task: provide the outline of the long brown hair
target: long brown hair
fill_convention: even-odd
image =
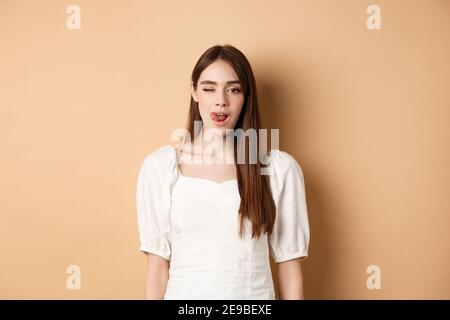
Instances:
[[[234,142],[234,157],[241,200],[239,209],[240,223],[240,229],[239,234],[242,238],[244,226],[244,219],[248,219],[252,224],[252,238],[258,238],[267,231],[269,238],[272,232],[276,213],[276,209],[271,190],[269,176],[260,174],[261,167],[267,166],[260,162],[259,156],[256,164],[249,163],[249,146],[248,139],[245,139],[241,142],[244,149],[245,160],[243,164],[238,163],[237,158],[237,144]],[[249,62],[242,52],[230,45],[217,45],[208,49],[201,55],[194,68],[191,77],[193,88],[197,91],[197,83],[203,70],[218,59],[224,60],[231,64],[242,84],[242,89],[245,97],[243,106],[238,120],[234,129],[242,129],[245,133],[249,129],[253,128],[259,134],[260,124],[260,117],[255,78]],[[194,136],[194,121],[202,121],[199,110],[198,104],[191,95],[187,126],[187,132],[193,140],[197,137]],[[259,143],[256,143],[256,150],[256,154],[259,155]]]

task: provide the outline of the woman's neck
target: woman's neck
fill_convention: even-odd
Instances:
[[[208,162],[214,161],[214,163],[224,163],[229,164],[234,163],[234,152],[233,139],[227,139],[227,135],[221,136],[220,135],[212,136],[213,135],[206,136],[202,130],[198,136],[194,139],[192,144],[188,142],[186,146],[185,145],[184,151],[198,157],[208,158]]]

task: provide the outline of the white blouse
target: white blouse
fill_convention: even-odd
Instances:
[[[169,278],[164,298],[181,300],[198,299],[234,299],[238,300],[251,299],[275,299],[274,288],[270,266],[269,253],[277,263],[300,257],[307,257],[310,236],[303,176],[301,168],[293,156],[283,151],[272,149],[267,157],[272,194],[276,207],[276,216],[274,228],[269,240],[266,233],[258,239],[251,239],[251,222],[246,219],[244,238],[240,238],[238,212],[240,201],[237,178],[220,183],[205,179],[185,176],[179,171],[176,149],[171,145],[165,145],[146,156],[141,166],[138,177],[136,194],[137,216],[140,240],[140,251],[152,253],[170,261]]]

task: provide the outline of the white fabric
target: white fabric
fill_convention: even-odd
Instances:
[[[164,299],[275,299],[269,259],[269,253],[276,263],[307,256],[310,237],[303,174],[298,162],[288,153],[273,149],[268,156],[271,189],[277,210],[273,233],[269,241],[266,234],[258,239],[250,239],[251,223],[247,220],[244,238],[240,239],[238,233],[239,227],[238,210],[240,202],[237,179],[229,180],[222,183],[182,175],[177,164],[177,154],[174,146],[166,145],[152,152],[143,160],[138,177],[136,197],[137,213],[140,241],[140,251],[152,253],[170,261],[169,278]]]

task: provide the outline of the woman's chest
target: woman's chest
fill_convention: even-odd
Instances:
[[[209,180],[180,176],[174,186],[171,195],[171,210],[170,214],[172,230],[173,235],[181,233],[187,235],[192,234],[213,233],[235,233],[239,223],[239,215],[240,197],[238,187],[237,180],[229,180],[222,183],[217,183]]]

